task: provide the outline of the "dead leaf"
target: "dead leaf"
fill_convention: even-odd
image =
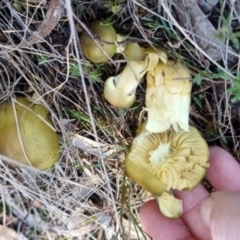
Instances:
[[[103,157],[109,157],[110,155],[115,153],[118,152],[118,146],[108,145],[110,144],[97,143],[97,142],[85,137],[84,137],[77,134],[72,138],[72,145],[80,149],[85,152],[92,154],[96,156],[99,156],[98,146],[102,151]]]
[[[34,32],[33,33],[29,38],[27,42],[27,44],[31,45],[41,41],[44,38],[54,29],[58,22],[61,18],[63,14],[64,9],[64,5],[62,1],[63,0],[51,0],[51,2],[48,10],[46,14],[46,19],[44,19],[38,28],[38,30]]]
[[[209,13],[213,8],[219,1],[220,0],[206,0],[208,1],[204,0],[198,0],[198,4],[201,9],[205,14],[209,14]]]
[[[32,205],[36,208],[41,208],[42,207],[42,203],[40,201],[34,200],[36,201],[33,201]]]
[[[12,229],[2,225],[0,225],[0,240],[18,240],[18,236],[16,232]]]

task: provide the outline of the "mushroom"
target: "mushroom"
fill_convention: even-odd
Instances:
[[[82,49],[82,51],[85,57],[89,60],[94,63],[100,63],[105,62],[114,55],[117,49],[117,44],[116,46],[117,38],[117,34],[111,23],[105,20],[98,20],[89,24],[88,27],[93,33],[95,35],[93,39],[87,32],[83,32],[80,37],[80,41]]]
[[[133,62],[140,61],[144,61],[145,57],[145,49],[141,47],[136,43],[128,43],[125,48],[124,51],[124,53],[126,60],[131,61],[135,61]]]
[[[164,59],[164,62],[167,58],[167,53],[162,49],[157,49],[155,52],[149,48],[145,49],[140,47],[137,43],[129,43],[126,47],[125,52],[125,56],[127,60],[127,64],[123,70],[120,74],[116,76],[112,76],[107,79],[104,86],[104,96],[107,101],[114,106],[120,108],[127,108],[131,107],[134,102],[136,97],[135,93],[138,86],[146,72],[154,69],[160,60]]]
[[[59,158],[60,150],[58,137],[54,129],[47,110],[41,104],[34,104],[22,97],[17,97],[12,104],[8,102],[3,103],[0,107],[0,153],[21,163],[35,167],[42,170],[50,168]]]
[[[165,64],[167,63],[168,59],[166,51],[163,48],[149,47],[145,49],[145,54],[149,57],[149,61],[151,61],[151,63],[149,63],[148,71],[152,71],[158,64],[160,59],[162,63]]]
[[[147,73],[146,108],[148,115],[148,119],[146,127],[148,131],[157,133],[164,132],[172,126],[176,132],[179,130],[179,127],[185,131],[189,131],[189,122],[190,100],[190,96],[192,85],[191,75],[186,67],[182,64],[173,60],[169,60],[166,64],[159,62],[157,66],[151,71]]]
[[[183,212],[182,200],[181,202],[181,200],[174,197],[172,191],[170,193],[165,191],[161,196],[157,196],[156,199],[160,210],[163,215],[169,218],[176,218],[181,216]]]
[[[206,170],[209,166],[208,160],[209,152],[207,144],[196,128],[189,126],[189,130],[188,132],[181,130],[177,132],[171,129],[162,133],[153,133],[146,130],[147,123],[143,123],[139,128],[130,148],[125,160],[125,168],[127,175],[136,181],[140,185],[147,190],[158,197],[160,205],[163,205],[160,208],[166,216],[178,217],[181,212],[181,208],[177,207],[179,204],[178,200],[175,201],[169,194],[161,195],[166,191],[170,191],[171,189],[184,190],[190,190],[196,187],[205,175]],[[172,206],[174,213],[168,214],[163,209],[168,207],[164,202],[168,199],[174,204],[178,202],[177,205]]]

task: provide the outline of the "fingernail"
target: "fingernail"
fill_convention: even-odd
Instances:
[[[201,207],[201,214],[203,221],[207,227],[209,227],[211,214],[212,209],[215,203],[215,197],[211,195],[208,197],[202,202]]]

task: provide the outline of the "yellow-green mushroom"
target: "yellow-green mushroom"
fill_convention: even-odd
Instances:
[[[111,23],[105,20],[97,20],[87,25],[88,28],[92,31],[93,37],[89,36],[91,35],[85,31],[81,34],[80,39],[80,40],[82,51],[85,57],[89,60],[94,63],[100,63],[105,62],[114,55],[117,49],[117,44],[116,46],[117,38],[117,34]]]
[[[170,218],[176,218],[181,216],[183,212],[182,200],[178,199],[174,197],[172,191],[168,192],[165,191],[161,196],[157,196],[156,199],[160,210],[163,215]]]
[[[4,155],[21,163],[35,167],[42,170],[50,168],[58,160],[60,153],[59,140],[49,116],[49,112],[40,104],[34,104],[22,97],[17,97],[12,103],[8,102],[3,103],[0,107],[0,154]]]
[[[190,101],[191,96],[190,96],[192,85],[192,79],[190,74],[187,68],[182,64],[173,60],[169,60],[164,64],[163,62],[159,62],[157,66],[151,71],[147,73],[146,108],[148,115],[148,119],[146,129],[151,132],[164,132],[168,130],[172,126],[176,132],[179,128],[185,131],[189,131],[189,123]]]
[[[104,86],[104,96],[107,101],[112,105],[119,108],[128,108],[132,106],[136,98],[136,90],[139,84],[148,70],[153,70],[160,60],[164,59],[164,62],[167,58],[166,52],[162,49],[159,49],[159,52],[150,50],[150,48],[145,49],[141,47],[136,43],[131,43],[126,45],[125,51],[125,55],[127,62],[125,67],[122,72],[121,72],[116,76],[112,76],[107,79]]]
[[[125,160],[125,168],[127,175],[136,181],[140,185],[147,190],[158,197],[158,201],[163,214],[169,217],[178,217],[181,213],[181,204],[168,192],[172,189],[183,190],[189,190],[193,189],[197,186],[204,176],[207,168],[209,167],[208,159],[209,155],[208,145],[196,128],[189,126],[189,130],[188,132],[181,130],[177,132],[172,129],[162,133],[152,133],[146,130],[146,122],[140,126],[136,136],[133,141],[128,154]],[[169,199],[169,203],[176,204],[174,206],[166,204],[167,199]]]

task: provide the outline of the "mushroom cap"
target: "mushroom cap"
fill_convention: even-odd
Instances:
[[[188,124],[189,120],[190,102],[190,96],[192,85],[192,79],[190,74],[187,68],[182,64],[173,60],[169,60],[166,64],[159,62],[157,66],[151,71],[150,70],[147,74],[146,107],[148,114],[148,120],[147,124],[146,129],[152,132],[163,132],[168,130],[172,126],[176,132],[179,127],[185,131],[189,131]]]
[[[117,86],[116,79],[116,77],[109,77],[106,81],[104,87],[104,97],[109,103],[115,107],[122,108],[124,109],[127,108],[131,107],[135,101],[136,98],[135,93],[136,88],[135,85],[138,84],[137,79],[135,84],[131,89],[130,85],[127,89],[123,84],[119,86]]]
[[[101,21],[100,19],[89,24],[88,27],[96,36],[91,37],[87,32],[83,32],[80,37],[80,41],[82,49],[82,51],[85,57],[92,62],[96,63],[100,63],[105,62],[115,54],[117,47],[116,43],[117,39],[117,34],[111,23],[105,20]]]
[[[128,43],[125,48],[125,49],[124,53],[127,60],[130,61],[144,61],[145,57],[145,49],[141,47],[136,43]]]
[[[170,189],[185,190],[190,190],[196,187],[205,175],[206,170],[209,166],[208,160],[209,154],[209,150],[206,142],[196,128],[189,126],[189,132],[181,131],[177,132],[170,130],[163,133],[151,133],[146,130],[146,123],[140,127],[137,136],[135,137],[125,160],[125,168],[128,175],[130,177],[136,181],[143,187],[150,192],[158,196],[162,194],[155,194],[159,189],[164,190],[163,185],[168,192]],[[155,188],[155,184],[151,185],[152,181],[157,182],[157,178],[159,182],[159,188],[153,190],[153,186]]]
[[[0,141],[0,154],[1,154],[18,161],[21,163],[35,167],[42,170],[49,168],[58,160],[60,154],[60,150],[58,137],[54,129],[47,110],[41,105],[34,104],[22,97],[18,97],[14,102],[14,106],[8,102],[3,103],[0,107],[0,130],[1,134]]]

